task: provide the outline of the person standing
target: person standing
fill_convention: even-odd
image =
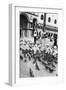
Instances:
[[[35,29],[34,34],[34,44],[36,44],[36,43],[37,31]]]
[[[36,40],[37,34],[37,19],[33,19],[33,25],[34,37],[34,44],[36,44]]]

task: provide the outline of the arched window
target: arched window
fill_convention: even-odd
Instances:
[[[55,18],[54,23],[55,24],[57,24],[57,20]]]
[[[41,20],[43,20],[43,13],[41,16]]]
[[[49,24],[51,22],[51,18],[49,16],[48,20]]]

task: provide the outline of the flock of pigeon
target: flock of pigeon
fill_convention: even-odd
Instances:
[[[33,77],[48,76],[58,76],[58,68],[57,70],[58,64],[58,51],[57,47],[53,47],[50,45],[42,45],[42,43],[38,43],[38,41],[34,46],[34,43],[30,41],[22,40],[20,42],[20,77]]]

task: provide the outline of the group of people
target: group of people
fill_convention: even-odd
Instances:
[[[55,33],[46,32],[45,34],[44,31],[42,35],[41,31],[39,32],[38,33],[37,26],[37,20],[36,18],[33,22],[33,32],[34,40],[34,44],[36,44],[36,41],[41,38],[44,39],[45,38],[49,38],[51,43],[53,39],[54,41],[54,46],[58,46],[57,43],[58,35]]]

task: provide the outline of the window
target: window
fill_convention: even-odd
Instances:
[[[44,16],[42,15],[41,15],[41,19],[42,21]]]
[[[48,21],[49,22],[51,22],[51,18],[49,16]]]
[[[55,24],[57,24],[57,20],[55,18],[54,23]]]

